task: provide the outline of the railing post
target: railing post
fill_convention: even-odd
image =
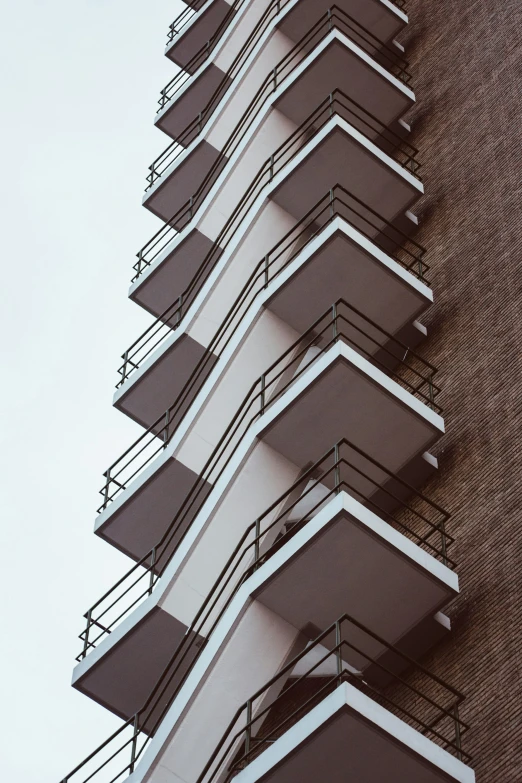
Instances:
[[[443,520],[440,525],[441,539],[441,549],[443,560],[443,565],[447,565],[447,556],[446,539],[445,524]]]
[[[121,377],[121,383],[124,383],[127,378],[127,369],[129,358],[129,352],[127,349],[122,356],[121,358],[123,359],[123,364],[121,370],[122,379]]]
[[[190,197],[189,206],[189,220],[192,220],[193,218],[193,213],[194,197],[192,196]]]
[[[270,157],[269,179],[269,182],[271,182],[273,178],[274,174],[274,157],[273,153]]]
[[[103,474],[106,480],[104,490],[104,496],[103,509],[107,508],[109,501],[109,488],[111,479],[110,474],[111,470],[110,468]]]
[[[260,557],[260,519],[258,518],[255,522],[255,534],[254,555],[255,559],[254,560],[254,570],[256,570],[259,566],[258,562]]]
[[[335,199],[334,190],[330,188],[329,195],[330,220],[331,219],[333,219],[335,212],[335,205],[334,207]]]
[[[274,67],[273,72],[273,91],[274,93],[277,89],[278,84],[277,81],[277,67]]]
[[[198,124],[198,133],[201,133],[202,129],[202,118],[203,114],[201,110],[199,113]]]
[[[165,414],[165,422],[163,430],[163,438],[164,448],[166,448],[168,444],[169,436],[170,413],[170,409],[168,409]]]
[[[260,403],[260,410],[261,416],[264,412],[265,408],[265,402],[266,380],[266,376],[262,374],[261,378],[261,382]]]
[[[141,274],[141,268],[143,257],[143,253],[141,249],[137,254],[138,261],[137,268],[137,275],[135,276],[139,277]]]
[[[248,700],[246,706],[246,723],[245,750],[245,760],[250,753],[252,733],[251,732],[252,708],[252,704],[251,700]]]
[[[129,767],[129,773],[133,773],[135,768],[136,758],[137,740],[139,731],[138,722],[138,714],[137,712],[134,718],[133,729],[133,736],[131,746],[131,761]]]
[[[89,609],[85,616],[87,621],[85,634],[84,641],[84,646],[82,656],[82,660],[86,657],[88,649],[89,643],[89,635],[91,624],[92,613],[92,609]]]
[[[176,326],[179,324],[182,318],[182,312],[184,297],[183,299],[183,294],[181,294],[178,299],[178,306],[176,312]]]
[[[148,591],[149,595],[152,594],[154,586],[154,569],[156,562],[156,547],[154,547],[152,551],[150,570],[150,574],[149,587]]]
[[[458,704],[455,704],[453,710],[454,719],[455,725],[455,744],[457,748],[457,759],[462,760],[462,752],[461,734]]]
[[[339,452],[339,444],[336,444],[334,448],[334,462],[335,466],[334,471],[335,494],[339,494],[340,490],[340,475]]]
[[[332,12],[330,8],[329,8],[327,12],[328,26],[328,27],[329,32],[332,28]]]
[[[342,661],[341,638],[341,631],[340,622],[338,621],[336,622],[335,633],[336,657],[337,670],[337,674],[339,681],[339,685],[342,672]]]
[[[333,341],[336,342],[338,337],[337,316],[337,305],[333,303],[332,308],[332,321],[333,337]]]

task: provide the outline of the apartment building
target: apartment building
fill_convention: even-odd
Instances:
[[[155,124],[167,138],[165,151],[150,165],[142,204],[160,218],[160,229],[137,254],[128,296],[150,314],[150,325],[122,355],[113,405],[144,427],[141,436],[105,471],[94,532],[134,562],[86,612],[72,685],[123,719],[121,728],[62,780],[72,783],[179,783],[343,782],[429,783],[520,780],[520,581],[517,568],[520,545],[513,534],[519,453],[513,415],[521,394],[505,383],[507,363],[520,364],[516,297],[516,167],[506,130],[520,101],[515,77],[518,49],[509,30],[521,15],[516,6],[392,0],[192,0],[171,26],[165,53],[180,69],[160,94]]]

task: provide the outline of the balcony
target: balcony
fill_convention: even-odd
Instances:
[[[283,477],[290,484],[304,467],[343,433],[348,433],[360,449],[412,484],[423,480],[433,469],[433,462],[424,454],[444,432],[434,379],[435,368],[353,308],[340,301],[292,343],[250,388],[241,403],[242,389],[235,384],[220,383],[219,392],[192,423],[186,420],[165,449],[160,437],[150,437],[150,444],[138,440],[134,452],[126,452],[118,469],[106,474],[103,504],[95,532],[138,561],[152,550],[171,553],[178,547],[211,490],[208,509],[218,500],[230,515],[237,502],[245,513],[249,504],[260,502],[249,486],[253,473],[264,475],[263,504],[271,493],[275,497]],[[288,443],[287,431],[300,434]],[[238,405],[229,419],[226,409]],[[230,493],[231,508],[222,500]],[[252,510],[252,515],[262,510],[262,506]],[[143,459],[149,444],[152,451]]]
[[[248,527],[240,514],[223,527],[214,523],[204,529],[187,559],[173,558],[160,579],[150,561],[136,566],[89,610],[72,684],[127,720],[142,706],[159,678],[168,683],[168,699],[171,703],[240,588],[286,621],[299,628],[326,624],[346,609],[412,656],[418,657],[447,632],[445,618],[437,614],[457,593],[458,583],[448,551],[454,539],[448,533],[448,514],[346,441],[339,442],[308,470]],[[193,597],[207,594],[203,603]],[[321,566],[327,556],[328,568]]]
[[[451,780],[466,783],[474,782],[474,773],[466,764],[471,758],[462,749],[462,738],[468,728],[458,715],[465,697],[457,691],[400,653],[367,628],[346,615],[319,635],[310,647],[291,661],[239,709],[196,783],[269,780],[274,782],[327,780],[341,782],[351,778],[361,783],[371,783],[383,779],[396,783],[433,783]],[[411,676],[404,680],[395,675],[393,669],[382,663],[383,650],[400,666],[409,668]],[[162,763],[168,771],[178,770],[184,762],[167,754]],[[193,768],[198,769],[201,763],[193,761]]]
[[[192,74],[197,69],[202,52],[211,40],[221,36],[236,13],[234,6],[224,0],[197,0],[182,11],[170,26],[167,45],[165,53],[174,63]]]
[[[345,781],[347,768],[358,781],[371,783],[383,776],[398,783],[435,783],[450,780],[471,783],[475,780],[462,741],[469,727],[461,718],[464,696],[354,618],[345,614],[308,642],[303,634],[293,638],[288,629],[277,637],[265,627],[265,640],[259,633],[259,621],[253,644],[235,652],[220,639],[221,655],[206,676],[198,695],[196,680],[188,682],[172,707],[162,701],[161,718],[145,729],[159,705],[151,701],[81,765],[64,779],[63,783],[82,783],[93,778],[98,781],[101,773],[118,779],[137,770],[140,779],[155,781],[165,775],[205,783],[237,777],[243,780],[317,780],[319,772],[330,780]],[[238,667],[225,687],[225,658],[228,657],[228,677],[235,657]],[[277,638],[279,649],[276,657],[268,646],[269,639]],[[186,739],[198,735],[198,754]],[[246,612],[255,617],[255,601]],[[277,674],[266,674],[271,665]],[[201,658],[208,658],[208,647]]]
[[[164,219],[174,222],[176,214],[192,196],[192,203],[200,204],[225,167],[244,179],[243,169],[248,172],[263,159],[267,151],[284,142],[309,115],[325,96],[339,90],[388,129],[414,103],[414,95],[405,82],[409,80],[406,61],[400,60],[385,48],[377,62],[372,39],[366,40],[367,33],[342,12],[336,10],[319,18],[302,39],[274,67],[272,57],[269,68],[257,60],[255,74],[248,70],[248,84],[239,79],[232,94],[218,90],[203,114],[199,113],[150,166],[143,204]],[[230,117],[239,119],[234,130],[230,131]],[[252,100],[253,84],[261,85]]]

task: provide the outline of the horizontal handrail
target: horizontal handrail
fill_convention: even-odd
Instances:
[[[123,364],[118,369],[119,376],[118,389],[160,343],[154,340],[159,323],[161,331],[167,321],[169,329],[177,327],[204,284],[207,275],[233,238],[249,211],[263,191],[273,180],[296,156],[310,139],[309,130],[315,137],[334,116],[354,122],[367,138],[371,138],[372,134],[379,133],[379,139],[371,139],[377,146],[386,148],[395,161],[418,177],[419,164],[416,158],[417,150],[405,142],[400,141],[390,150],[391,137],[383,127],[375,127],[376,120],[337,89],[333,94],[329,95],[272,155],[266,159],[193,276],[187,287],[173,305],[169,306],[122,355]],[[191,199],[178,214],[180,221],[191,220],[199,205],[197,200]],[[160,232],[164,238],[169,229],[164,227]],[[142,257],[141,262],[151,263]]]
[[[239,124],[242,131],[241,138],[272,94],[280,87],[282,80],[288,77],[299,63],[303,53],[308,53],[334,29],[338,29],[349,37],[356,35],[356,43],[364,46],[364,39],[360,40],[361,30],[367,36],[373,35],[356,23],[344,10],[334,7],[322,15],[282,59],[266,78],[248,107]],[[217,88],[206,106],[148,167],[146,192],[150,189],[163,175],[189,144],[193,142],[213,115],[216,106],[230,87],[231,77],[227,75]],[[379,60],[384,60],[388,66],[387,70],[396,75],[397,67],[396,56],[379,51]],[[222,157],[230,156],[229,149],[238,136],[237,129],[219,156],[218,164]],[[366,50],[375,56],[375,42],[366,43]]]
[[[192,372],[174,401],[164,413],[104,472],[105,482],[100,494],[104,496],[102,511],[127,484],[168,445],[177,427],[189,408],[196,390],[229,345],[250,309],[267,288],[294,260],[315,239],[337,218],[342,218],[353,225],[356,220],[358,231],[423,282],[427,282],[425,274],[429,268],[424,259],[425,249],[393,226],[341,186],[336,185],[259,261]],[[140,347],[149,352],[170,335],[177,319],[179,302],[175,301],[145,334],[145,338]],[[133,365],[144,361],[144,355],[135,353],[127,357]],[[398,246],[393,253],[387,245],[388,239]]]
[[[424,548],[433,553],[447,565],[456,565],[447,556],[447,549],[455,540],[445,532],[449,514],[344,438],[331,448],[315,463],[305,470],[289,489],[275,501],[246,529],[156,683],[141,709],[64,781],[69,781],[93,759],[107,751],[110,761],[117,759],[121,764],[121,754],[129,748],[130,760],[118,774],[133,769],[149,740],[155,733],[241,586],[291,538],[324,508],[331,498],[345,491],[363,502],[372,510]],[[401,512],[392,512],[373,500],[371,490],[361,496],[360,489],[353,486],[358,476],[362,476],[402,508]],[[375,467],[392,481],[392,488],[386,490],[386,483],[377,481],[370,475]],[[315,503],[312,494],[319,487],[329,490]],[[110,593],[106,595],[86,613],[92,617]],[[88,639],[90,629],[101,625],[93,620],[80,638]],[[300,507],[312,498],[312,503],[297,520],[292,515],[302,513]],[[427,541],[433,535],[440,536],[440,549]],[[405,491],[411,497],[406,501],[397,496]],[[97,769],[106,769],[106,763],[99,763]],[[130,740],[124,733],[132,733]],[[81,658],[85,657],[86,644]],[[414,525],[412,514],[417,521]]]
[[[339,341],[346,343],[432,409],[443,411],[434,401],[440,391],[433,379],[437,369],[421,358],[356,309],[339,300],[284,352],[251,387],[171,522],[160,539],[100,601],[105,602],[109,596],[115,597],[102,613],[92,613],[100,606],[98,601],[86,615],[88,626],[102,621],[108,633],[113,629],[106,621],[106,614],[119,604],[118,589],[122,589],[123,595],[128,595],[139,582],[144,592],[131,593],[132,604],[124,613],[133,608],[134,604],[152,593],[158,576],[162,574],[188,531],[202,503],[223,474],[252,425],[278,400],[313,363]],[[144,586],[139,566],[149,574],[149,582]],[[92,638],[85,640],[84,654],[93,646]],[[117,614],[113,624],[119,622],[123,615]],[[100,637],[107,634],[103,629]]]
[[[196,783],[210,783],[218,779],[226,783],[343,682],[347,682],[384,707],[457,758],[469,762],[472,758],[462,749],[462,738],[469,727],[459,716],[459,709],[464,700],[464,695],[346,613],[323,632],[237,710],[222,738]],[[310,676],[321,677],[320,685],[312,698],[299,697],[299,686]],[[299,677],[291,674],[299,664],[316,648],[322,656]],[[386,655],[377,656],[367,651],[376,645],[387,653],[400,669],[412,671],[416,677],[403,676],[386,663]],[[320,676],[320,667],[333,669],[333,674]],[[379,685],[379,675],[390,682],[388,686]],[[350,659],[358,662],[356,667],[349,664]],[[419,679],[421,685],[411,684]],[[289,715],[288,706],[294,706]]]

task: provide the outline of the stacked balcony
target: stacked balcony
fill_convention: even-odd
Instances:
[[[311,0],[192,0],[170,27],[165,54],[182,70],[162,92],[155,125],[173,140],[150,168],[143,202],[164,224],[138,254],[129,296],[151,314],[151,324],[122,355],[113,405],[144,427],[143,432],[105,472],[94,533],[130,557],[134,564],[85,614],[72,685],[123,719],[122,727],[64,779],[64,783],[131,781],[196,783],[379,780],[405,783],[474,782],[463,740],[467,730],[464,696],[422,666],[421,658],[452,631],[447,609],[459,591],[451,516],[422,492],[424,483],[439,469],[433,450],[445,431],[437,369],[423,357],[423,342],[429,337],[421,319],[433,302],[427,251],[415,241],[415,203],[422,195],[421,164],[404,117],[415,101],[406,54],[396,39],[408,22],[402,0],[339,0],[335,6]]]

